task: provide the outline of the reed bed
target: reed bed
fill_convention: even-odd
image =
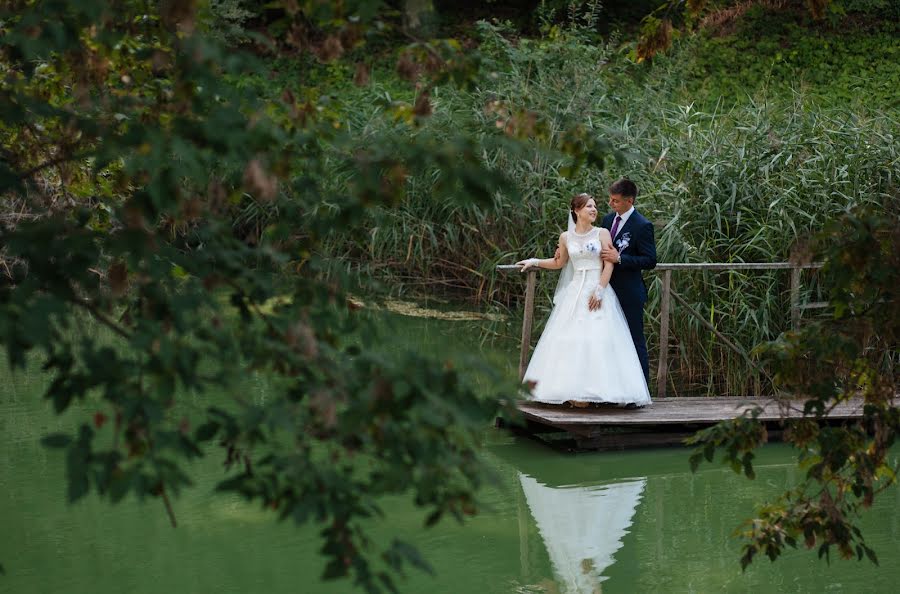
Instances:
[[[804,240],[836,216],[859,203],[882,204],[900,192],[900,115],[896,111],[856,110],[819,107],[799,94],[786,97],[761,97],[711,110],[698,109],[678,91],[677,70],[664,65],[639,73],[611,48],[591,44],[575,32],[552,41],[507,40],[500,29],[484,24],[482,46],[493,74],[474,92],[441,89],[433,94],[434,114],[426,125],[428,135],[450,138],[462,128],[485,138],[484,161],[516,182],[517,193],[496,196],[486,207],[433,198],[439,172],[424,172],[409,178],[406,199],[394,207],[374,212],[363,233],[335,234],[326,249],[349,266],[388,281],[395,292],[440,293],[518,311],[524,287],[520,276],[496,272],[495,266],[535,255],[550,256],[565,222],[567,203],[573,192],[588,191],[604,201],[608,184],[623,174],[635,179],[640,189],[637,206],[656,226],[659,262],[773,262],[804,257]],[[675,273],[672,287],[720,331],[748,350],[788,329],[790,321],[788,271],[738,271],[717,273]],[[672,320],[674,392],[681,394],[762,394],[772,387],[676,304]],[[577,122],[632,157],[620,162],[611,159],[605,171],[587,168],[568,176],[566,159],[554,151],[563,130]],[[533,112],[546,124],[547,148],[536,143],[530,154],[513,153],[491,142],[498,125],[497,104]],[[384,92],[375,85],[359,94],[360,109],[348,109],[350,123],[361,135],[391,133],[375,111],[362,109],[368,94]],[[657,346],[660,277],[648,272],[647,328],[652,351]],[[547,306],[556,275],[541,274],[538,317]],[[804,299],[816,301],[815,273],[804,272]]]

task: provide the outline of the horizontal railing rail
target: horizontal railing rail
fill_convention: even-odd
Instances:
[[[648,273],[662,273],[662,293],[660,303],[660,338],[659,359],[657,369],[657,397],[665,397],[668,383],[668,355],[671,302],[673,298],[726,346],[744,359],[750,367],[765,375],[765,371],[759,368],[746,351],[723,334],[690,305],[683,297],[672,289],[672,273],[679,271],[711,271],[715,272],[751,270],[790,270],[790,300],[791,324],[793,329],[798,329],[802,310],[828,307],[828,302],[800,303],[801,271],[807,269],[817,269],[822,267],[822,263],[800,263],[784,262],[762,263],[660,263]],[[526,273],[525,310],[523,319],[519,366],[519,377],[523,380],[529,357],[534,309],[534,298],[536,283],[536,274],[539,268],[531,268]],[[520,266],[513,264],[495,266],[500,271],[520,271]]]

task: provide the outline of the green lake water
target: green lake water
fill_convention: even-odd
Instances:
[[[775,495],[796,479],[792,450],[782,445],[767,446],[759,457],[756,480],[750,481],[714,464],[693,475],[688,469],[687,450],[679,448],[571,455],[561,454],[502,430],[484,427],[485,461],[495,474],[495,483],[481,491],[482,512],[461,526],[449,519],[430,529],[423,528],[424,514],[403,497],[384,501],[387,519],[374,526],[374,534],[385,542],[395,535],[415,544],[436,570],[434,578],[414,570],[399,584],[402,592],[420,593],[716,592],[885,593],[900,589],[900,488],[884,492],[861,522],[868,542],[879,554],[881,565],[833,559],[830,566],[807,550],[790,552],[773,564],[761,558],[742,574],[738,561],[741,544],[731,534],[757,503]],[[66,505],[63,456],[38,444],[41,435],[70,427],[74,416],[90,414],[77,409],[60,420],[40,397],[48,379],[37,373],[11,373],[0,365],[0,489],[0,593],[21,594],[331,593],[356,591],[345,581],[321,583],[318,578],[324,566],[315,529],[274,522],[274,516],[236,498],[211,493],[222,476],[221,459],[215,454],[190,465],[197,483],[173,502],[179,525],[172,529],[160,502],[129,499],[114,507],[91,496],[73,505]],[[517,359],[515,343],[484,347],[478,341],[480,323],[401,318],[392,329],[397,344],[472,353],[481,349],[487,359],[512,368]]]

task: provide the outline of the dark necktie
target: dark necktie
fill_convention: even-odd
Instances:
[[[614,224],[613,224],[611,232],[611,239],[615,239],[618,228],[621,221],[621,216],[617,215],[615,218]]]

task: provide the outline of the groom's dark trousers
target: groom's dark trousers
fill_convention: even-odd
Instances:
[[[657,260],[654,232],[652,223],[635,210],[617,230],[617,235],[613,239],[613,244],[620,253],[621,262],[615,265],[610,284],[615,292],[623,310],[643,372],[649,387],[649,367],[648,354],[643,326],[643,313],[644,305],[647,300],[647,290],[642,275],[642,270],[650,270],[656,266]],[[602,219],[601,226],[610,231],[616,214],[611,212]]]

